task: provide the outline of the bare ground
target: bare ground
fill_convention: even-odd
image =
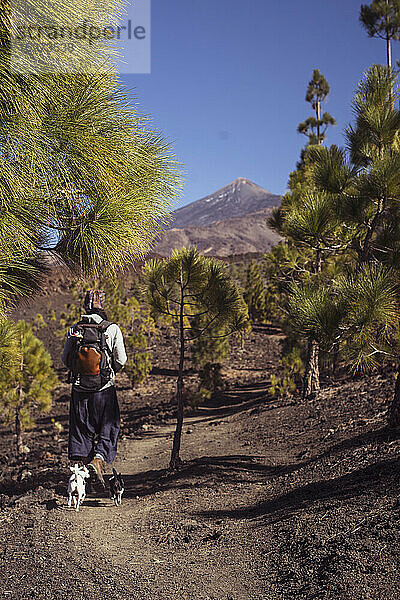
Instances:
[[[78,513],[66,507],[65,489],[68,476],[65,453],[66,429],[57,439],[52,428],[51,417],[66,425],[68,402],[67,387],[61,384],[52,414],[38,419],[38,426],[25,437],[30,450],[22,464],[13,457],[11,433],[3,428],[0,488],[1,499],[0,526],[3,542],[0,566],[1,598],[55,600],[67,598],[91,600],[97,598],[219,600],[298,600],[302,599],[399,600],[399,434],[384,429],[386,404],[394,386],[392,373],[355,380],[346,377],[326,383],[319,401],[302,404],[297,400],[273,400],[267,393],[269,374],[276,370],[279,336],[255,331],[244,350],[234,347],[226,374],[229,385],[225,393],[186,418],[182,442],[183,469],[172,475],[167,470],[173,429],[171,397],[174,388],[173,345],[164,340],[157,351],[157,367],[148,383],[133,391],[122,377],[119,392],[123,413],[123,433],[116,466],[124,475],[126,487],[122,507],[115,507],[105,495],[91,494]],[[194,374],[187,372],[188,381],[194,380]]]

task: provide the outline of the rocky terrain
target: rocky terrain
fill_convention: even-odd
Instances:
[[[156,249],[160,255],[167,256],[174,249],[195,245],[203,254],[220,257],[226,257],[239,254],[268,252],[281,239],[279,235],[268,227],[266,220],[271,215],[271,209],[267,208],[262,210],[239,217],[235,217],[214,223],[205,227],[189,226],[181,229],[173,228],[167,231]]]
[[[320,400],[302,403],[299,397],[273,399],[268,392],[270,375],[279,371],[278,360],[282,335],[264,328],[254,330],[243,348],[235,341],[224,372],[227,389],[196,409],[187,408],[182,444],[183,469],[173,474],[167,470],[172,441],[177,354],[176,338],[162,330],[154,349],[154,368],[148,382],[132,389],[122,373],[117,385],[124,423],[116,466],[124,476],[126,489],[122,507],[115,507],[106,494],[91,493],[78,514],[65,506],[68,475],[66,454],[69,390],[62,371],[51,414],[37,416],[37,426],[24,437],[29,450],[21,461],[14,456],[12,431],[2,426],[0,433],[0,533],[3,543],[0,564],[1,598],[16,600],[115,599],[147,600],[399,600],[398,567],[400,558],[399,433],[385,430],[385,411],[395,383],[392,371],[354,380],[343,371],[324,381]],[[196,385],[196,375],[188,362],[185,378],[189,386]],[[52,418],[63,425],[63,431],[55,430]]]

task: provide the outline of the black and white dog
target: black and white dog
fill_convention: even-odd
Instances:
[[[121,473],[117,474],[115,468],[113,468],[113,474],[109,480],[110,497],[114,502],[115,506],[121,505],[122,501],[122,497],[124,490],[124,482]]]
[[[67,494],[68,492],[68,506],[70,509],[73,501],[75,510],[78,512],[81,504],[85,499],[86,495],[86,481],[90,476],[88,469],[84,466],[80,466],[76,463],[74,466],[69,468],[72,473],[69,480]]]

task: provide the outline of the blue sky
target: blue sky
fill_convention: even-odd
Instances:
[[[162,131],[171,142],[185,172],[185,182],[180,204],[191,202],[217,190],[237,177],[246,177],[274,193],[281,194],[286,190],[289,172],[294,168],[306,138],[296,132],[298,123],[311,114],[311,106],[304,100],[307,86],[314,68],[319,68],[331,85],[331,93],[325,107],[336,119],[339,125],[329,130],[327,142],[343,145],[342,129],[352,118],[351,103],[355,88],[364,71],[373,63],[385,63],[385,42],[368,38],[358,21],[360,2],[356,0],[287,0],[283,2],[270,0],[152,0],[152,69],[149,75],[123,75],[122,80],[130,88],[141,109],[152,117],[153,124]],[[400,58],[400,42],[393,42],[393,59]]]

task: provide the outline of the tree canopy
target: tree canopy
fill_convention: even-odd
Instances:
[[[81,73],[15,72],[10,47],[11,26],[8,13],[2,10],[0,28],[0,164],[1,168],[0,187],[0,300],[2,313],[15,296],[26,295],[38,287],[41,275],[48,265],[50,257],[85,275],[114,274],[122,265],[143,256],[163,227],[178,187],[177,166],[167,141],[151,127],[149,120],[140,113],[117,78],[111,63],[98,69],[99,56],[104,56],[104,47],[79,47],[89,67]],[[76,7],[78,16],[95,15],[100,6],[93,0],[87,0]],[[102,17],[114,18],[122,6],[118,0],[111,0],[102,6]],[[57,7],[66,15],[66,3],[60,0],[51,12],[57,14]]]
[[[336,125],[335,119],[327,112],[321,113],[321,109],[322,105],[327,99],[330,91],[330,87],[325,77],[318,69],[314,69],[312,78],[308,85],[305,100],[310,103],[315,113],[315,117],[313,116],[309,117],[303,122],[298,125],[298,132],[307,136],[309,145],[320,144],[326,139],[326,131],[329,125]]]
[[[387,66],[391,68],[391,51],[390,40],[399,40],[400,34],[400,0],[373,0],[370,5],[365,4],[361,5],[359,18],[361,24],[367,32],[368,36],[380,38],[386,40],[387,54]]]

